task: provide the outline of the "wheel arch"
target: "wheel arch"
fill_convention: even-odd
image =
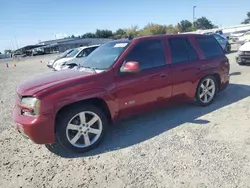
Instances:
[[[109,108],[107,104],[104,99],[98,97],[94,97],[92,98],[86,99],[79,101],[66,105],[59,109],[57,113],[56,114],[54,130],[55,133],[56,131],[57,126],[56,126],[59,119],[62,114],[67,110],[71,108],[77,107],[85,105],[93,105],[97,107],[101,107],[101,108],[106,116],[109,122],[109,123],[113,123],[113,122]]]
[[[215,78],[217,83],[218,89],[217,87],[218,91],[220,89],[221,81],[220,75],[217,73],[211,73],[213,74],[208,74],[204,76],[201,78],[200,79],[196,87],[196,91],[197,93],[198,87],[199,85],[202,80],[206,77],[211,76]]]

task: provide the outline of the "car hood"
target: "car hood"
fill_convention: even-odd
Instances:
[[[250,51],[250,42],[246,42],[246,43],[242,45],[239,49],[239,51]]]
[[[84,61],[85,57],[81,57],[83,58],[75,58],[68,61],[67,62],[66,64],[69,64],[74,63],[78,65],[79,65]]]
[[[239,38],[239,41],[243,41],[249,39],[250,39],[250,36],[243,36]]]
[[[47,73],[40,76],[35,76],[37,77],[30,78],[21,83],[17,86],[17,93],[23,96],[31,96],[41,91],[57,85],[76,79],[80,77],[84,77],[95,73],[89,72],[82,72],[74,70],[63,70],[63,71]]]
[[[57,60],[56,59],[55,64],[60,64],[66,62],[67,62],[73,59],[74,58],[62,58]]]
[[[235,37],[239,37],[244,35],[244,33],[240,33],[238,34],[232,34],[231,36]]]

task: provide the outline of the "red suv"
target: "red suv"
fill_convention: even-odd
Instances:
[[[82,63],[80,68],[76,70],[68,70],[49,73],[21,83],[16,89],[17,97],[13,115],[17,130],[23,135],[38,144],[44,144],[53,152],[59,149],[76,152],[84,152],[97,147],[105,134],[108,125],[120,119],[154,109],[173,101],[193,100],[202,106],[206,106],[212,103],[217,93],[226,88],[229,82],[229,62],[220,45],[212,35],[180,34],[178,35],[159,35],[135,38],[131,40],[115,40],[102,45],[91,53]]]

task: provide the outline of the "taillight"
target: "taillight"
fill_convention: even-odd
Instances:
[[[222,71],[226,71],[228,74],[230,70],[230,66],[229,59],[226,57],[224,61],[222,62],[222,66],[221,67]]]

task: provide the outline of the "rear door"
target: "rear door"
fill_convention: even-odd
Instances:
[[[197,74],[199,71],[199,57],[196,51],[192,45],[188,37],[186,37],[180,36],[182,37],[178,37],[170,38],[168,39],[167,43],[169,47],[171,56],[171,63],[172,61],[171,68],[172,74],[173,94],[173,98],[182,99],[188,98],[192,98],[194,96],[196,89]]]
[[[162,39],[149,39],[151,40],[142,41],[136,44],[126,56],[124,62],[135,61],[139,63],[141,70],[140,72],[131,74],[119,75],[116,78],[116,96],[117,98],[121,116],[124,117],[143,112],[154,107],[158,102],[162,102],[170,98],[172,93],[172,89],[170,81],[170,68],[166,63],[166,59],[164,51]]]

